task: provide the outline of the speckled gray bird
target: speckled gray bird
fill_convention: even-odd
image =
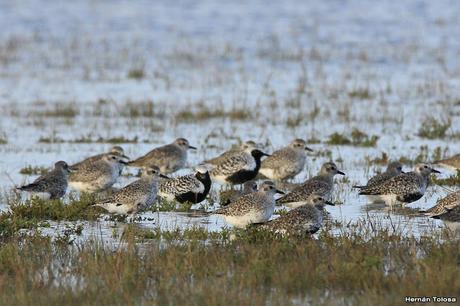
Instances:
[[[103,191],[109,188],[114,184],[115,184],[120,175],[119,168],[120,168],[119,163],[126,164],[126,162],[120,156],[112,154],[107,154],[100,159],[90,163],[84,164],[69,176],[69,182],[70,186],[79,191],[90,192],[90,193]]]
[[[294,139],[288,146],[274,152],[262,162],[259,172],[271,180],[281,180],[292,179],[304,169],[306,160],[306,151],[314,151],[308,147],[303,139]]]
[[[39,177],[30,184],[16,188],[19,190],[29,192],[38,197],[45,200],[52,199],[58,199],[64,196],[66,192],[68,184],[68,177],[71,171],[67,163],[63,161],[59,161],[55,163],[53,170]]]
[[[442,160],[436,161],[435,160],[434,164],[437,164],[445,168],[453,171],[457,171],[460,170],[460,154],[457,154],[453,156]]]
[[[255,149],[259,149],[257,145],[254,141],[249,140],[243,143],[239,146],[237,148],[233,148],[229,150],[214,158],[204,161],[205,164],[216,165],[220,164],[231,157],[249,149],[250,150]]]
[[[425,211],[422,211],[425,215],[432,216],[440,215],[445,213],[457,206],[460,206],[460,191],[456,191],[449,194],[443,198],[439,199],[436,204],[436,205],[432,207]]]
[[[439,219],[448,223],[456,223],[456,226],[452,228],[452,227],[449,228],[453,229],[458,230],[460,225],[459,226],[460,220],[460,204],[449,209],[445,212],[437,215],[432,216],[432,218],[437,219]]]
[[[378,185],[391,178],[401,174],[403,173],[402,168],[402,164],[399,162],[395,161],[388,164],[386,171],[382,173],[376,175],[369,179],[366,185],[359,186],[357,185],[353,186],[353,188],[360,188],[358,189],[366,188]]]
[[[333,187],[334,183],[334,176],[338,174],[340,175],[344,175],[346,174],[339,170],[334,162],[328,162],[323,164],[318,174],[315,176],[309,179],[302,184],[294,188],[291,192],[280,198],[277,201],[278,204],[282,204],[292,208],[295,208],[306,204],[310,195],[314,193],[320,195],[326,199],[330,200],[332,196]]]
[[[311,234],[316,233],[321,227],[323,221],[324,205],[335,205],[328,201],[318,194],[312,193],[305,202],[305,204],[289,211],[279,217],[264,224],[261,227],[268,230],[283,234],[306,234],[304,233]]]
[[[272,182],[263,182],[257,192],[251,193],[243,196],[234,202],[227,206],[219,209],[212,213],[223,216],[226,222],[236,227],[243,228],[250,224],[261,223],[268,221],[274,212],[275,202],[274,196],[277,192],[283,194],[283,191],[277,190]]]
[[[116,192],[108,198],[94,205],[104,208],[110,213],[124,215],[128,214],[132,216],[138,212],[142,208],[147,208],[151,206],[156,199],[157,195],[159,177],[169,178],[168,177],[160,173],[159,168],[155,166],[148,168],[143,168],[141,174],[141,178],[124,187]]]
[[[124,161],[128,162],[129,161],[129,157],[124,154],[124,149],[120,146],[113,146],[109,152],[95,155],[87,158],[81,161],[70,166],[71,170],[79,170],[77,169],[87,164],[92,163],[103,158],[105,155],[110,154],[116,155],[121,157]],[[121,173],[125,165],[126,164],[120,163],[118,163],[119,167],[119,171],[121,175]]]
[[[441,173],[426,164],[421,163],[416,165],[414,171],[401,174],[385,181],[378,185],[366,188],[362,188],[359,193],[360,195],[373,196],[375,197],[374,201],[382,201],[390,205],[393,205],[397,203],[410,203],[419,200],[424,194],[428,185],[429,176],[433,173]]]
[[[269,155],[257,149],[247,148],[247,149],[222,160],[219,164],[215,165],[214,167],[210,172],[212,178],[216,181],[223,184],[241,184],[256,177],[260,168],[261,162],[261,158]]]
[[[190,145],[187,139],[183,138],[177,138],[173,143],[156,148],[152,150],[143,156],[139,158],[128,163],[129,166],[142,167],[148,167],[155,166],[159,167],[161,173],[168,174],[178,171],[186,166],[187,158],[187,153],[189,149],[196,149],[196,147]]]
[[[251,181],[248,181],[243,184],[243,188],[241,190],[237,189],[232,189],[223,191],[220,193],[221,205],[224,206],[229,205],[229,204],[234,202],[242,196],[252,193],[257,191],[257,182],[253,180],[249,180]]]
[[[196,172],[192,174],[181,176],[164,181],[161,181],[158,195],[163,198],[167,199],[169,201],[178,201],[179,203],[183,203],[187,202],[196,204],[202,202],[208,194],[211,188],[212,182],[207,167],[201,165],[196,168]]]

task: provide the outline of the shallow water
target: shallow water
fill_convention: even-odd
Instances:
[[[429,140],[416,136],[422,121],[428,117],[453,121],[448,134],[459,133],[460,100],[459,23],[460,4],[454,1],[378,1],[349,1],[307,2],[297,0],[280,3],[247,2],[218,3],[211,1],[184,1],[173,6],[167,1],[82,1],[64,4],[59,1],[47,1],[46,9],[41,1],[4,2],[0,6],[0,103],[0,137],[8,141],[0,146],[0,181],[4,192],[34,178],[20,175],[18,170],[27,165],[50,166],[58,159],[75,162],[86,156],[106,151],[113,145],[105,143],[71,143],[82,138],[92,139],[118,137],[137,139],[137,143],[122,144],[129,156],[136,157],[177,137],[185,137],[200,149],[188,155],[191,167],[240,141],[252,139],[263,144],[269,152],[298,137],[325,140],[333,132],[346,133],[355,128],[380,137],[376,147],[331,146],[323,143],[309,145],[316,151],[329,150],[341,169],[346,172],[349,182],[338,184],[335,199],[344,204],[328,209],[333,219],[345,224],[368,218],[382,219],[389,227],[399,223],[407,235],[418,235],[427,229],[443,227],[443,223],[418,216],[416,210],[428,208],[447,193],[446,189],[434,186],[429,187],[426,196],[404,209],[388,212],[385,207],[370,205],[349,187],[364,182],[380,167],[367,165],[366,159],[379,157],[385,151],[393,160],[403,156],[414,159],[420,152],[420,146],[428,146],[430,162],[434,148],[440,147],[445,156],[460,152],[460,137]],[[153,217],[155,221],[140,223],[146,227],[202,226],[217,231],[226,224],[216,216],[195,218],[179,213],[162,213]],[[231,118],[197,119],[183,122],[180,111],[248,111],[251,118]],[[328,156],[310,156],[306,170],[295,179],[299,182],[317,171]],[[84,223],[90,234],[98,234],[108,239],[113,234],[108,224],[101,222],[96,224]],[[145,76],[139,80],[127,77],[133,69],[141,70]],[[42,143],[39,138],[61,139],[64,143]],[[357,90],[366,90],[365,96],[353,95]],[[65,224],[55,225],[61,231]],[[189,173],[188,168],[177,174]],[[441,176],[451,174],[446,169]],[[8,209],[3,202],[0,209]]]

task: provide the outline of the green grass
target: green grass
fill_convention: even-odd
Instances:
[[[421,126],[418,131],[418,136],[429,139],[441,139],[446,137],[447,132],[451,126],[452,123],[450,119],[444,120],[439,120],[432,117],[429,117],[423,121]]]
[[[347,93],[349,97],[352,98],[364,100],[372,99],[373,97],[373,96],[368,88],[356,88]]]
[[[185,231],[167,232],[146,231],[129,224],[120,237],[123,247],[112,248],[92,239],[78,245],[72,241],[71,234],[78,232],[78,228],[71,228],[56,240],[35,235],[15,237],[3,242],[0,251],[0,305],[268,305],[305,305],[403,305],[405,296],[455,296],[460,290],[460,244],[446,235],[443,242],[437,235],[421,238],[405,237],[379,229],[366,239],[362,236],[359,227],[357,232],[333,236],[327,231],[323,232],[318,240],[303,236],[282,238],[253,229],[237,232],[232,240],[228,234],[209,234],[204,230],[193,229]],[[152,241],[138,248],[138,241]]]
[[[145,72],[143,68],[134,68],[130,70],[129,70],[127,74],[127,78],[131,79],[140,80],[144,78],[145,78]]]
[[[229,111],[225,111],[221,109],[213,109],[213,110],[203,107],[199,107],[198,111],[193,111],[185,110],[178,112],[175,116],[175,120],[179,122],[189,122],[202,121],[214,119],[219,118],[228,118],[234,121],[238,121],[249,120],[251,117],[251,112],[241,109],[237,109]]]
[[[459,186],[460,184],[460,171],[458,170],[457,169],[457,173],[446,178],[437,178],[436,176],[432,176],[431,179],[433,183],[437,185],[448,186]]]
[[[19,173],[25,175],[41,175],[46,174],[49,170],[47,167],[37,166],[28,165],[20,169]]]
[[[343,134],[337,133],[337,132],[330,135],[326,142],[327,144],[332,145],[350,145],[362,147],[372,147],[376,146],[379,136],[374,135],[370,136],[363,132],[358,129],[354,128],[350,136],[347,136]]]
[[[5,212],[0,213],[0,237],[7,237],[12,235],[21,229],[26,228],[33,228],[45,225],[49,220],[56,221],[94,220],[100,215],[100,208],[88,207],[95,203],[95,197],[90,194],[82,194],[79,199],[73,199],[67,204],[59,200],[50,200],[46,201],[34,197],[24,202],[20,202],[17,198],[9,199],[8,203],[10,210]]]

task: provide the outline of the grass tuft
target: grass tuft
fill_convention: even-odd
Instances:
[[[330,135],[326,143],[330,145],[350,145],[362,147],[374,147],[378,141],[379,137],[375,135],[370,136],[363,132],[358,129],[354,128],[351,134],[351,138],[337,132]]]
[[[418,135],[419,136],[423,138],[432,139],[445,138],[448,130],[451,126],[451,119],[443,120],[438,120],[433,117],[429,117],[423,121],[421,127],[419,128]]]

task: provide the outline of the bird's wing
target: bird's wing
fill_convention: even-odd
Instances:
[[[70,168],[75,169],[77,169],[81,167],[86,164],[95,162],[96,161],[101,159],[105,154],[96,154],[98,155],[91,156],[85,159],[70,166]]]
[[[235,155],[227,159],[211,171],[220,175],[230,175],[240,170],[253,170],[256,168],[256,164],[253,158],[246,154],[241,154]]]
[[[372,195],[395,194],[399,194],[403,191],[404,193],[411,194],[415,194],[420,192],[419,187],[419,183],[418,179],[414,175],[402,174],[387,180],[382,183],[375,186],[372,186],[361,189],[359,194],[364,195]]]
[[[288,203],[292,202],[305,201],[313,193],[317,193],[321,195],[325,195],[329,194],[330,186],[325,182],[321,180],[312,179],[307,181],[303,184],[295,188],[289,193],[282,197],[277,200],[277,203]]]
[[[183,176],[168,180],[161,182],[160,189],[163,192],[168,193],[172,193],[176,195],[185,193],[190,192],[196,193],[200,193],[204,192],[205,186],[192,174]]]
[[[281,149],[274,152],[269,156],[262,161],[261,169],[262,168],[278,168],[280,164],[281,161],[288,160],[290,159],[291,155],[293,155],[291,150]]]
[[[146,164],[151,163],[152,160],[159,161],[159,162],[167,158],[175,151],[175,147],[168,145],[160,147],[154,149],[142,156],[128,163],[131,165],[137,166],[135,165],[141,166]]]

